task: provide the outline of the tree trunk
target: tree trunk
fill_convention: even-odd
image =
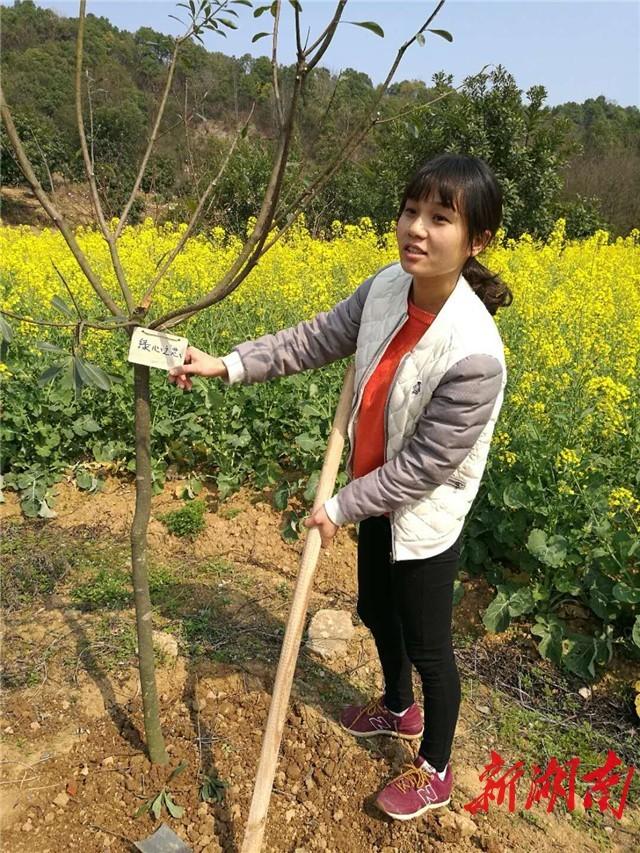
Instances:
[[[150,517],[151,501],[150,410],[149,370],[147,366],[134,364],[134,375],[136,466],[136,499],[135,512],[131,530],[132,569],[138,645],[139,667],[145,727],[146,742],[150,760],[155,764],[166,764],[169,759],[165,746],[161,728],[156,684],[152,630],[152,616],[147,567],[147,530]]]

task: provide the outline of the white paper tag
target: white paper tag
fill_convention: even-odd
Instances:
[[[166,370],[184,364],[185,355],[188,344],[188,339],[167,333],[163,331],[154,330],[142,327],[136,327],[131,338],[128,361],[135,363]]]

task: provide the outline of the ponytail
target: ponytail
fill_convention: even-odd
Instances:
[[[493,274],[474,257],[469,257],[462,270],[462,274],[473,290],[483,303],[491,315],[495,315],[499,308],[511,305],[513,298],[513,293],[497,274]]]

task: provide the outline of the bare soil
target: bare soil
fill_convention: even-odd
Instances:
[[[103,492],[88,496],[70,483],[61,483],[53,521],[24,521],[13,493],[0,508],[7,542],[26,543],[32,566],[59,568],[55,588],[13,604],[5,613],[3,667],[6,686],[0,724],[2,747],[0,798],[4,849],[19,853],[71,851],[128,851],[160,825],[149,813],[136,817],[135,812],[165,787],[185,814],[175,819],[164,810],[161,818],[197,853],[240,850],[280,648],[302,544],[284,542],[279,533],[282,516],[271,507],[268,494],[242,491],[219,505],[214,494],[207,494],[206,529],[193,542],[172,536],[157,516],[179,506],[173,481],[153,501],[148,541],[151,566],[163,567],[155,599],[155,626],[170,642],[159,651],[157,676],[163,729],[171,759],[167,767],[152,766],[145,755],[131,606],[81,610],[74,592],[102,566],[121,571],[128,569],[128,529],[133,515],[134,491],[132,483],[110,477]],[[301,648],[269,812],[264,851],[283,853],[323,850],[338,853],[442,851],[630,851],[639,849],[640,815],[639,803],[629,801],[621,820],[595,810],[545,811],[545,803],[522,809],[528,785],[518,787],[518,811],[494,803],[486,814],[472,814],[462,807],[483,791],[479,779],[493,747],[510,763],[520,758],[510,743],[496,741],[496,720],[505,704],[469,660],[481,661],[494,646],[533,670],[539,664],[530,642],[511,634],[485,638],[480,617],[493,593],[481,579],[464,577],[465,595],[454,613],[464,691],[451,762],[455,778],[452,804],[411,822],[394,822],[375,809],[375,794],[413,758],[417,745],[378,738],[360,743],[338,726],[340,708],[347,702],[367,699],[381,691],[382,683],[373,640],[356,615],[355,528],[341,528],[332,547],[321,553],[309,614],[324,606],[350,610],[357,629],[344,657],[324,660]],[[205,776],[218,781],[219,802],[203,802],[200,793]],[[171,771],[184,761],[187,768],[168,782]],[[4,569],[20,550],[9,546]],[[170,647],[172,634],[177,642],[177,657]]]

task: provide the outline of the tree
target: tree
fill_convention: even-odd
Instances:
[[[62,325],[72,328],[77,342],[87,327],[132,335],[135,328],[148,322],[156,286],[180,253],[225,174],[249,126],[253,108],[232,139],[216,173],[207,181],[178,245],[163,260],[141,299],[135,301],[118,253],[118,241],[134,207],[159,134],[181,51],[206,30],[223,34],[226,28],[238,28],[240,6],[252,7],[250,0],[201,0],[178,4],[189,18],[183,35],[171,41],[170,51],[162,44],[160,58],[167,70],[158,108],[142,158],[115,226],[105,216],[105,201],[98,183],[100,168],[92,135],[88,140],[84,124],[88,113],[90,128],[96,122],[84,71],[84,43],[87,0],[80,0],[75,56],[75,102],[80,147],[96,224],[108,247],[113,271],[121,293],[118,298],[107,291],[100,277],[78,245],[73,232],[40,183],[4,95],[0,90],[0,108],[6,135],[23,174],[43,208],[58,227],[87,280],[111,316],[101,319],[82,316],[76,298],[65,283],[78,317]],[[296,192],[290,192],[286,202],[280,193],[300,112],[300,102],[309,76],[329,47],[339,24],[353,23],[383,35],[377,23],[341,21],[347,0],[338,0],[331,20],[315,41],[303,43],[301,33],[301,4],[294,0],[285,5],[294,15],[297,60],[292,78],[284,86],[277,60],[280,20],[284,4],[279,0],[254,11],[256,18],[266,12],[270,23],[271,55],[269,66],[271,102],[277,134],[264,193],[257,206],[255,222],[238,256],[217,283],[196,303],[178,306],[147,324],[154,331],[174,328],[193,315],[220,302],[237,288],[273,244],[280,239],[377,123],[379,105],[407,48],[416,41],[423,43],[427,32],[444,33],[428,27],[445,3],[441,0],[420,29],[400,47],[386,78],[341,143],[341,149],[311,174],[306,174]],[[147,571],[146,537],[151,508],[150,401],[149,367],[133,365],[135,421],[136,503],[130,538],[141,686],[147,748],[152,762],[162,764],[168,761],[159,720],[152,640],[151,609]],[[97,365],[88,364],[74,351],[44,373],[50,380],[66,369],[78,388],[90,383],[108,391],[111,378]],[[100,113],[112,144],[123,139],[121,126],[112,114]],[[56,296],[52,302],[71,319],[75,310]],[[10,340],[12,332],[6,320],[0,316],[0,331]],[[4,310],[4,316],[17,316]]]

